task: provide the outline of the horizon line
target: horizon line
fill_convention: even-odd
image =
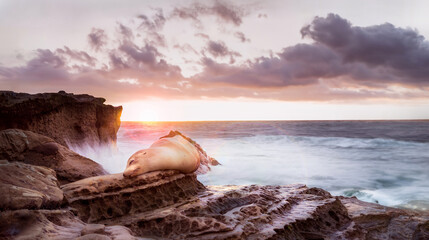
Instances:
[[[309,121],[307,122],[314,121],[361,121],[429,121],[429,118],[423,118],[421,119],[418,118],[414,119],[317,119],[319,120],[311,119],[304,119],[290,120],[280,119],[258,120],[121,120],[121,122],[135,122],[156,123],[164,123],[185,122],[277,122],[286,121],[290,122],[305,121]]]

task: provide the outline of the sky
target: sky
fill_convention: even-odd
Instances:
[[[120,1],[46,1],[0,0],[0,89],[29,93],[66,91],[78,94],[83,93],[105,98],[108,104],[124,106],[122,120],[149,121],[255,120],[422,119],[429,119],[429,22],[426,17],[429,4],[425,1],[344,1],[340,0],[318,1],[307,0],[295,1],[220,1],[140,1],[136,0]]]

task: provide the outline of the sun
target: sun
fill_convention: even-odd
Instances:
[[[150,108],[145,108],[140,110],[138,111],[140,111],[137,116],[137,120],[140,121],[150,122],[154,121],[158,121],[160,120],[158,112],[154,109]]]

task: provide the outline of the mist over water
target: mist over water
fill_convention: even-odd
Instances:
[[[362,200],[379,203],[384,205],[414,208],[425,210],[429,209],[429,121],[268,121],[266,122],[183,122],[155,123],[123,122],[118,133],[117,149],[105,148],[93,149],[88,147],[74,148],[77,152],[94,160],[101,164],[111,173],[118,173],[124,170],[128,158],[136,151],[148,147],[161,136],[165,135],[171,130],[178,130],[197,141],[209,155],[217,159],[223,165],[212,167],[212,172],[197,177],[204,185],[247,184],[279,184],[304,183],[311,187],[319,187],[329,191],[334,195],[355,196]]]

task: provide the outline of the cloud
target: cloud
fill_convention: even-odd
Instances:
[[[303,37],[309,37],[318,43],[328,47],[343,59],[344,64],[351,63],[362,63],[376,71],[376,68],[382,68],[393,77],[387,80],[391,80],[399,81],[404,83],[429,84],[429,46],[429,42],[415,30],[408,28],[399,28],[389,23],[366,27],[362,27],[354,26],[348,21],[335,14],[329,14],[326,18],[316,17],[312,23],[302,28],[301,33]]]
[[[66,46],[65,45],[63,49],[57,49],[56,52],[59,56],[66,57],[68,57],[70,61],[71,60],[75,60],[81,63],[83,63],[89,66],[94,66],[97,60],[93,57],[88,54],[88,53],[84,51],[72,50]]]
[[[188,7],[175,7],[171,15],[173,17],[177,17],[183,19],[188,19],[192,20],[198,24],[201,23],[199,18],[202,16],[215,16],[217,19],[227,23],[230,23],[236,26],[240,26],[243,22],[242,18],[246,15],[245,7],[235,5],[222,1],[215,1],[210,6],[198,3],[195,3]]]
[[[246,42],[250,42],[250,39],[246,37],[246,35],[242,32],[237,31],[237,32],[234,33],[234,36],[239,39],[242,43]]]
[[[252,59],[246,59],[222,40],[212,40],[209,35],[200,32],[195,34],[201,46],[190,43],[174,43],[172,49],[179,51],[179,55],[171,55],[168,46],[160,44],[163,28],[173,15],[175,19],[193,19],[198,22],[202,14],[210,15],[236,26],[243,23],[244,10],[221,2],[215,2],[211,5],[193,4],[188,7],[175,8],[172,15],[156,9],[154,15],[138,15],[136,25],[117,23],[117,33],[108,38],[104,30],[93,28],[87,37],[92,51],[85,51],[73,49],[66,46],[54,50],[46,49],[37,49],[32,59],[17,67],[0,66],[0,88],[18,91],[39,92],[64,90],[73,92],[94,94],[100,96],[108,96],[111,101],[127,101],[151,97],[159,97],[171,99],[181,99],[239,97],[302,101],[306,100],[317,101],[385,98],[389,99],[406,98],[429,98],[429,42],[415,30],[408,28],[399,28],[387,23],[368,27],[353,26],[349,21],[334,14],[314,18],[312,22],[301,29],[302,36],[313,42],[286,46],[281,50],[268,56],[262,56]],[[184,78],[180,64],[172,64],[173,58],[197,63],[198,74]],[[233,30],[234,36],[243,43],[249,41],[244,32]],[[145,33],[144,38],[138,35],[142,29]],[[239,55],[241,61],[234,61]]]
[[[128,27],[121,23],[119,23],[119,26],[118,31],[122,36],[124,38],[128,40],[130,40],[134,38],[134,35],[132,29],[129,27]]]
[[[400,84],[416,88],[429,86],[429,42],[415,30],[399,28],[387,23],[368,27],[355,27],[348,21],[335,14],[329,14],[326,18],[316,17],[311,23],[301,29],[301,34],[315,41],[310,44],[299,44],[285,48],[274,56],[257,58],[245,65],[237,66],[229,66],[218,63],[210,59],[204,59],[204,72],[198,75],[197,79],[202,81],[207,80],[211,82],[228,84],[232,86],[253,87],[284,87],[298,85],[308,85],[317,84],[321,81],[337,81],[341,78],[342,83],[357,84],[364,86],[384,88],[390,84]]]
[[[107,40],[107,35],[106,35],[104,30],[95,28],[94,27],[89,35],[88,33],[88,39],[90,46],[96,51],[98,51],[106,44]]]
[[[151,44],[154,44],[159,45],[164,47],[166,46],[166,42],[165,37],[161,32],[167,20],[164,14],[162,9],[155,9],[155,14],[151,17],[149,17],[143,14],[139,14],[137,18],[141,21],[138,27],[144,29]]]
[[[232,57],[236,56],[240,56],[242,55],[237,52],[233,51],[229,49],[223,41],[217,41],[210,40],[207,44],[207,51],[213,55],[215,57],[223,57],[228,56]]]

